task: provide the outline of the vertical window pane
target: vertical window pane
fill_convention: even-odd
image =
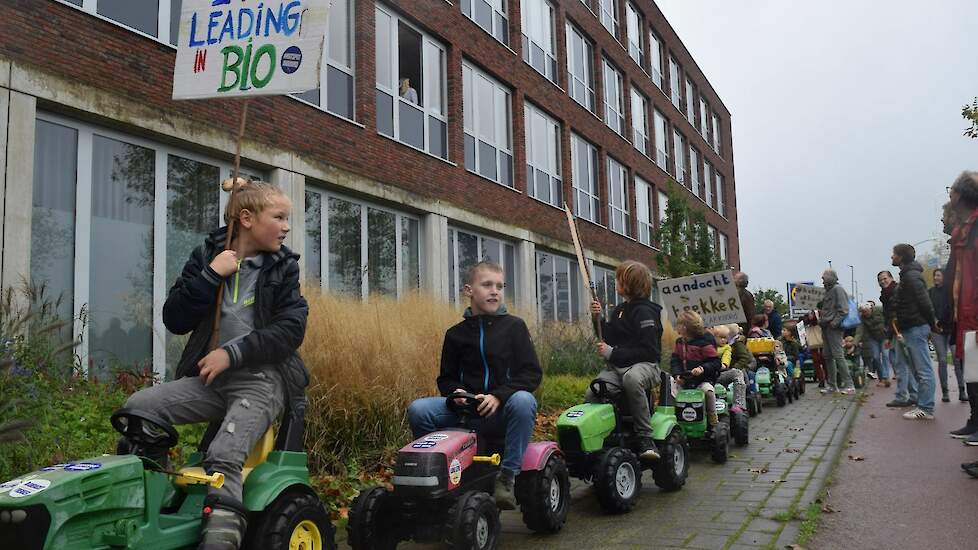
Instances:
[[[350,36],[349,32],[350,26],[350,0],[332,0],[328,16],[327,49],[328,59],[344,67],[350,68]]]
[[[305,191],[305,223],[306,229],[304,258],[306,267],[306,279],[321,287],[322,247],[322,196],[318,193]]]
[[[170,43],[177,46],[179,38],[179,27],[182,8],[182,0],[171,0],[170,17]],[[77,5],[81,5],[81,0],[75,0],[71,1]]]
[[[469,268],[478,263],[480,259],[478,253],[478,236],[460,231],[456,231],[457,242],[458,246],[458,263],[457,267],[458,279],[457,288],[461,291],[465,283],[464,279]]]
[[[425,115],[422,111],[403,101],[398,101],[400,118],[399,125],[399,136],[400,140],[417,148],[424,149],[424,125]]]
[[[98,0],[97,5],[97,13],[101,15],[155,37],[158,36],[158,22],[159,0]]]
[[[557,319],[554,304],[553,261],[553,256],[545,253],[537,253],[537,273],[538,281],[537,290],[539,310],[539,314],[541,321],[549,321]]]
[[[516,289],[515,276],[516,272],[515,257],[515,248],[509,244],[504,244],[504,261],[503,265],[505,272],[505,282],[506,288],[504,302],[513,303],[516,297]]]
[[[392,44],[392,21],[390,15],[378,9],[375,12],[376,45],[375,58],[377,85],[393,90],[395,87],[392,76],[392,62],[391,58]]]
[[[429,42],[425,42],[425,92],[427,99],[427,105],[429,112],[440,114],[444,113],[443,97],[443,85],[442,80],[444,72],[444,53],[440,48]]]
[[[60,319],[67,320],[73,316],[75,235],[74,231],[77,166],[77,148],[78,134],[76,130],[37,119],[36,126],[31,231],[30,276],[33,282],[46,285],[46,295],[57,301],[58,305],[56,312]]]
[[[393,116],[393,97],[379,90],[376,91],[377,111],[377,122],[378,132],[389,137],[394,137]]]
[[[327,108],[329,111],[349,119],[353,119],[353,77],[331,66],[327,66]],[[315,103],[319,103],[318,90],[317,91]]]
[[[331,197],[328,201],[328,253],[329,286],[331,291],[358,297],[362,296],[362,273],[363,263],[361,257],[361,209],[359,205]]]
[[[90,273],[90,343],[89,352],[93,374],[101,378],[110,375],[112,370],[120,368],[144,368],[152,363],[153,247],[153,221],[155,186],[155,151],[96,135],[93,139],[93,156]]]
[[[417,290],[420,286],[420,249],[419,226],[418,220],[402,217],[401,222],[401,282],[403,291]]]
[[[368,265],[368,286],[370,295],[377,295],[396,296],[397,289],[396,238],[396,216],[392,213],[368,208],[368,249],[367,253]]]
[[[570,262],[563,258],[555,258],[554,268],[555,266],[554,280],[556,291],[556,298],[555,307],[557,320],[567,322],[571,322],[571,292],[569,276],[570,276]]]

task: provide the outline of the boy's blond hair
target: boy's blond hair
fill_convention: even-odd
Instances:
[[[694,311],[689,310],[685,310],[678,315],[676,325],[678,330],[685,329],[686,335],[689,337],[701,337],[705,332],[704,323],[702,317]]]
[[[464,284],[468,285],[472,285],[475,281],[476,274],[481,270],[485,270],[503,275],[504,275],[504,269],[498,264],[494,262],[484,260],[475,264],[466,270],[464,277]]]
[[[724,325],[719,325],[712,328],[715,335],[724,341],[718,343],[718,345],[723,345],[727,343],[726,341],[730,336],[730,331],[728,326]]]
[[[730,325],[725,325],[728,329],[730,331],[730,335],[737,335],[739,336],[742,332],[740,325],[736,324],[728,324]]]
[[[227,203],[224,216],[225,223],[229,224],[232,219],[237,220],[243,210],[247,210],[257,215],[266,208],[274,204],[277,199],[283,199],[290,201],[284,190],[273,184],[259,180],[238,178],[238,187]],[[221,185],[226,191],[230,191],[231,180],[230,178]]]
[[[632,260],[627,260],[618,266],[615,272],[615,277],[621,287],[623,295],[630,300],[635,299],[647,299],[651,296],[652,282],[651,272],[647,266],[640,262]]]

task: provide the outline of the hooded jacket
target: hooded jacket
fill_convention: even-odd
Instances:
[[[745,372],[750,368],[753,357],[749,349],[746,344],[746,337],[739,335],[730,340],[730,344],[732,352],[731,368],[737,368]]]
[[[671,374],[676,375],[687,373],[698,367],[703,367],[703,371],[700,375],[685,377],[685,387],[695,387],[704,382],[714,383],[721,372],[721,363],[715,345],[715,340],[712,336],[702,335],[688,340],[681,338],[677,339],[671,359]]]
[[[471,309],[467,309],[461,322],[448,329],[443,342],[440,371],[437,382],[440,393],[446,397],[459,388],[475,394],[490,394],[498,398],[503,405],[515,391],[535,391],[541,382],[542,372],[527,326],[523,320],[507,313],[505,306],[501,305],[495,315],[473,315]]]
[[[308,373],[297,351],[304,338],[309,306],[300,291],[298,256],[283,245],[277,253],[263,253],[254,296],[254,330],[225,348],[229,354],[232,369],[241,368],[257,369],[269,365],[278,367],[289,384],[303,389],[308,383]],[[223,280],[210,266],[211,261],[223,250],[227,228],[223,227],[214,231],[206,238],[205,243],[194,250],[169,292],[163,307],[163,322],[169,331],[178,335],[191,333],[176,368],[176,378],[199,375],[197,363],[206,355],[213,331],[214,315],[218,289]]]
[[[978,330],[978,209],[975,209],[965,222],[954,229],[951,240],[951,260],[946,271],[952,275],[951,283],[952,309],[954,319],[955,355],[957,359],[963,360],[964,349],[963,340],[965,331]]]
[[[953,314],[951,306],[951,297],[946,284],[942,284],[944,285],[931,287],[928,291],[928,295],[931,301],[934,311],[935,318],[940,325],[939,334],[949,334],[953,323]]]
[[[632,299],[616,306],[612,312],[610,322],[601,321],[602,335],[605,342],[613,348],[608,362],[617,367],[625,368],[640,362],[661,363],[661,342],[663,330],[661,322],[661,306],[646,299]]]
[[[874,306],[868,316],[860,315],[861,322],[856,331],[855,338],[856,342],[863,342],[867,340],[873,340],[880,341],[884,340],[887,336],[884,314],[879,308]]]
[[[902,331],[921,325],[934,325],[936,321],[933,306],[928,295],[926,286],[923,279],[923,268],[918,262],[914,261],[900,266],[900,284],[895,297],[895,313],[898,328]]]
[[[887,338],[894,337],[893,329],[896,319],[896,295],[900,285],[894,281],[887,287],[881,289],[880,299],[883,309],[884,326]]]
[[[849,311],[848,297],[843,287],[839,285],[837,280],[830,280],[825,283],[825,293],[819,313],[819,324],[824,328],[840,329],[842,323],[848,315]]]

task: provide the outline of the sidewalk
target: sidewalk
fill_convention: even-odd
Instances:
[[[875,388],[875,381],[855,421],[850,437],[851,447],[844,451],[830,487],[827,504],[835,513],[823,513],[815,537],[807,546],[814,549],[871,548],[906,549],[931,548],[978,548],[978,479],[972,479],[960,469],[960,463],[978,460],[978,447],[967,447],[947,433],[963,426],[968,414],[968,403],[958,402],[956,389],[951,390],[952,403],[941,403],[939,387],[934,421],[912,421],[901,418],[906,409],[888,409],[884,405],[893,398],[894,388]],[[957,388],[951,374],[950,387]],[[863,457],[861,462],[848,457]]]

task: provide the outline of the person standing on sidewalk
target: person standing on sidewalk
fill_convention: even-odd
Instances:
[[[866,366],[871,372],[875,372],[879,379],[877,386],[889,387],[889,361],[887,356],[888,352],[884,353],[883,344],[886,338],[885,323],[883,313],[871,303],[865,303],[859,306],[860,324],[856,331],[855,340],[862,350],[864,359],[868,359]]]
[[[745,314],[745,323],[740,325],[743,333],[745,335],[751,330],[751,321],[755,313],[755,297],[748,289],[749,279],[748,275],[741,270],[733,274],[735,285],[738,290],[739,298]]]
[[[891,258],[893,265],[900,268],[900,284],[896,294],[896,311],[897,338],[906,345],[909,357],[910,375],[915,378],[918,388],[918,399],[917,406],[904,414],[904,418],[912,420],[933,420],[935,387],[933,369],[930,358],[928,342],[932,329],[937,326],[934,311],[923,278],[923,268],[915,259],[915,248],[908,244],[902,243],[894,246]]]
[[[878,273],[878,281],[881,288],[881,302],[883,306],[885,325],[887,339],[884,343],[884,353],[889,356],[890,363],[896,376],[897,384],[895,398],[885,405],[892,408],[903,408],[917,405],[917,388],[916,381],[909,373],[908,359],[906,347],[898,338],[898,334],[896,322],[896,295],[900,285],[894,281],[891,271],[885,270]]]
[[[950,306],[950,297],[944,284],[944,274],[942,269],[938,268],[933,273],[934,286],[927,291],[934,309],[936,321],[936,327],[931,336],[938,362],[938,372],[942,395],[942,402],[949,402],[948,377],[948,355],[952,321],[952,314]],[[955,360],[954,365],[958,388],[958,395],[960,400],[966,400],[965,395],[962,367],[960,363]]]
[[[830,269],[825,271],[822,276],[825,293],[819,312],[819,324],[822,328],[825,345],[826,387],[820,391],[824,393],[833,393],[837,391],[844,394],[851,394],[855,391],[843,349],[843,334],[842,323],[848,315],[848,296],[843,287],[838,284],[838,277],[835,271]]]

